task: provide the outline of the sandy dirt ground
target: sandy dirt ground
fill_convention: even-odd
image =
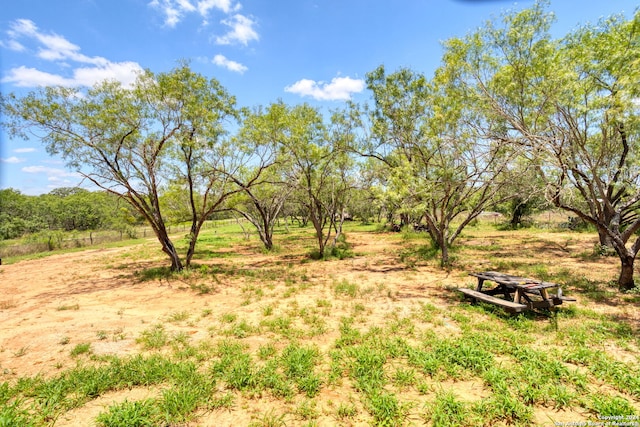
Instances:
[[[153,325],[163,323],[172,331],[186,332],[193,341],[209,338],[224,314],[233,313],[253,324],[258,324],[264,306],[270,305],[283,310],[293,305],[307,306],[321,299],[333,301],[332,317],[337,323],[342,315],[353,313],[353,301],[335,300],[334,285],[342,280],[358,284],[369,323],[374,324],[393,315],[408,314],[424,303],[444,308],[461,303],[448,288],[473,285],[474,281],[466,272],[484,268],[480,252],[476,265],[470,265],[463,271],[448,272],[431,265],[419,265],[409,268],[397,260],[401,247],[397,239],[378,235],[352,233],[348,237],[357,256],[352,259],[304,263],[301,256],[279,254],[266,256],[252,246],[233,248],[234,256],[213,259],[202,263],[232,269],[253,270],[255,274],[245,276],[218,274],[210,283],[211,293],[195,293],[191,279],[168,281],[164,279],[142,280],[134,273],[167,264],[153,242],[124,248],[92,249],[0,266],[0,380],[36,375],[51,376],[76,365],[77,359],[69,354],[76,344],[91,343],[92,354],[121,356],[140,353],[142,348],[135,338]],[[74,411],[69,412],[56,421],[56,426],[84,426],[113,402],[145,398],[158,394],[158,390],[137,388],[107,394]],[[247,425],[261,409],[253,403],[240,397],[235,410],[203,415],[196,425],[236,426]],[[295,271],[298,276],[303,274],[312,286],[287,298],[282,297],[289,285],[282,280],[261,280],[261,274],[274,266],[281,271]],[[489,393],[480,382],[458,382],[455,386],[468,400],[480,399]],[[604,305],[596,309],[618,312],[625,321],[638,322],[640,318],[637,307]],[[316,344],[326,352],[338,336],[337,332],[325,334]],[[615,275],[616,266],[610,262],[598,265],[594,274]],[[454,334],[458,332],[444,314],[438,334]],[[556,250],[559,260],[571,245],[589,245],[579,241],[549,249],[552,258]],[[340,402],[339,391],[326,390],[322,401]],[[246,340],[254,349],[265,343],[267,338],[256,336]],[[568,268],[583,269],[580,260],[563,258]],[[190,316],[188,321],[171,322],[171,316],[185,311]],[[318,418],[319,425],[335,425],[335,418]],[[491,245],[491,237],[485,237],[470,244]],[[263,292],[251,292],[268,282]],[[328,325],[330,331],[337,331],[337,325]]]

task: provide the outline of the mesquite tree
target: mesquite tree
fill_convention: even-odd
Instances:
[[[602,243],[612,245],[620,258],[621,268],[618,285],[622,291],[635,287],[633,276],[635,259],[640,249],[640,240],[636,234],[640,227],[640,167],[638,155],[640,151],[639,89],[640,73],[640,11],[630,21],[620,17],[604,19],[597,25],[584,25],[561,40],[553,40],[549,32],[553,16],[544,10],[544,4],[538,3],[532,8],[505,15],[502,23],[492,23],[463,39],[452,39],[447,46],[449,54],[463,59],[460,71],[465,90],[476,94],[490,122],[502,123],[497,133],[525,148],[531,161],[546,185],[548,199],[558,207],[573,213],[596,228]]]
[[[280,146],[286,137],[289,124],[288,110],[283,103],[275,103],[265,109],[259,108],[246,113],[241,127],[235,140],[235,145],[245,147],[253,153],[253,163],[231,179],[243,190],[231,199],[228,204],[229,208],[240,214],[255,227],[266,250],[271,250],[273,246],[273,235],[278,216],[293,189],[293,183],[287,180],[287,171],[290,166],[288,155],[280,150]]]
[[[449,265],[449,248],[464,228],[490,204],[495,202],[495,197],[506,182],[502,177],[518,153],[504,141],[481,132],[483,118],[479,115],[472,98],[458,87],[458,62],[453,58],[445,58],[445,62],[430,82],[424,76],[404,68],[388,75],[382,66],[367,75],[368,88],[373,92],[374,104],[370,114],[371,132],[370,139],[359,148],[360,153],[380,160],[388,169],[388,184],[402,201],[404,211],[413,213],[425,219],[430,236],[441,252],[441,265]],[[459,220],[454,228],[454,220]]]
[[[330,124],[326,124],[318,110],[305,104],[290,108],[283,105],[287,119],[287,129],[280,143],[281,155],[286,156],[289,165],[286,169],[288,180],[294,184],[294,191],[292,195],[303,208],[314,228],[319,258],[329,255],[326,250],[335,248],[341,233],[345,210],[353,185],[351,173],[353,163],[346,148],[352,131],[350,124],[340,113],[333,113]]]
[[[186,261],[187,267],[192,257],[200,228],[206,217],[219,208],[227,195],[238,190],[228,186],[228,167],[235,167],[234,156],[236,152],[222,143],[223,121],[228,117],[233,117],[235,101],[214,78],[208,81],[184,64],[170,72],[157,74],[147,71],[140,76],[132,87],[124,87],[116,81],[105,81],[89,89],[58,87],[46,87],[22,97],[11,94],[2,98],[2,107],[6,120],[4,124],[15,135],[29,136],[42,140],[50,154],[60,154],[68,165],[97,186],[124,199],[142,215],[152,228],[163,250],[170,258],[172,270],[182,270],[184,264],[168,232],[160,201],[161,190],[169,184],[171,178],[179,177],[189,199],[192,225]]]

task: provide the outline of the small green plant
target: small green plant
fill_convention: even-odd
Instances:
[[[454,394],[450,391],[441,390],[436,394],[436,398],[432,403],[428,404],[425,413],[425,421],[430,422],[435,426],[455,426],[464,425],[464,422],[468,417],[469,410],[464,403],[460,402]]]
[[[29,346],[23,346],[15,352],[13,353],[15,357],[20,357],[24,356],[27,352],[29,348]]]
[[[57,311],[75,310],[79,310],[79,304],[75,303],[77,304],[67,305],[62,305],[57,307]]]
[[[90,343],[79,343],[70,352],[71,356],[76,357],[82,354],[90,353],[91,345]]]
[[[65,345],[69,344],[70,340],[70,337],[66,336],[65,336],[61,338],[59,342],[60,345]]]
[[[0,405],[0,425],[9,427],[10,426],[33,426],[36,424],[31,421],[29,412],[21,407],[20,401],[16,401],[10,402],[6,401],[3,405]],[[4,401],[4,399],[0,400],[0,401]]]
[[[316,401],[309,399],[304,400],[296,407],[295,412],[301,419],[306,420],[311,420],[317,418],[320,414],[316,407]]]
[[[167,333],[163,325],[157,324],[150,329],[143,331],[140,336],[137,340],[137,342],[142,344],[145,349],[159,349],[163,347],[167,344],[169,338]]]
[[[336,295],[345,295],[353,298],[357,296],[359,289],[357,284],[351,283],[344,279],[334,285],[334,291]]]
[[[227,332],[228,335],[232,335],[238,338],[244,338],[248,336],[258,329],[251,325],[244,319],[243,320],[233,325]]]
[[[106,340],[108,336],[108,335],[107,331],[103,330],[100,330],[96,332],[96,335],[99,340]]]
[[[345,403],[341,402],[336,410],[336,414],[339,419],[344,419],[351,418],[355,417],[358,413],[357,407],[351,403]]]
[[[367,408],[377,425],[386,426],[402,426],[406,417],[408,408],[407,405],[404,405],[399,402],[396,395],[386,392],[375,392],[368,395]]]
[[[285,414],[277,414],[272,410],[260,416],[260,419],[249,424],[249,427],[279,427],[286,426],[285,418]]]
[[[300,391],[305,393],[309,397],[314,397],[319,393],[322,382],[321,378],[313,372],[317,361],[319,357],[319,352],[317,348],[313,347],[303,347],[296,344],[292,344],[283,350],[282,355],[282,362],[284,371],[287,377],[295,381]]]
[[[190,315],[187,311],[182,311],[178,312],[175,312],[170,314],[168,317],[167,321],[174,323],[186,320],[188,319]]]
[[[153,400],[147,400],[131,402],[126,400],[122,403],[110,406],[106,413],[101,413],[96,419],[96,423],[102,427],[120,427],[124,426],[133,427],[144,427],[157,425],[159,421],[159,411],[156,404]]]
[[[393,382],[397,387],[402,388],[406,388],[412,386],[416,383],[416,373],[414,369],[407,369],[399,367],[396,370],[393,376]]]
[[[329,301],[325,299],[317,299],[316,302],[317,307],[322,308],[330,308],[332,307],[332,303]]]
[[[188,421],[191,415],[196,409],[204,397],[211,390],[198,384],[190,384],[174,389],[163,390],[162,398],[158,406],[164,414],[165,419],[170,420],[174,423],[183,423]]]
[[[274,356],[277,352],[275,345],[273,343],[269,343],[258,348],[258,357],[263,360],[266,360]]]
[[[222,315],[220,321],[223,323],[233,323],[237,320],[238,316],[237,314],[233,313],[226,313]]]

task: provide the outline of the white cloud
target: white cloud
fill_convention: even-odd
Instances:
[[[215,55],[212,61],[215,64],[219,66],[227,69],[231,71],[240,73],[241,74],[248,70],[247,67],[235,61],[229,60],[224,56],[220,54]]]
[[[354,93],[358,93],[363,91],[365,87],[365,82],[361,79],[353,79],[349,77],[337,77],[332,79],[330,83],[322,82],[318,82],[308,79],[302,79],[289,86],[285,87],[285,91],[303,96],[309,96],[317,100],[349,100]]]
[[[259,40],[259,36],[254,28],[255,22],[249,18],[239,14],[237,14],[227,19],[220,21],[225,25],[231,27],[231,30],[223,36],[216,37],[216,44],[226,45],[240,43],[246,46],[251,40]]]
[[[23,66],[10,69],[0,81],[4,83],[11,83],[19,87],[52,86],[92,86],[98,82],[106,79],[119,81],[126,85],[133,83],[139,73],[143,71],[139,64],[132,62],[114,62],[102,57],[90,57],[80,52],[80,47],[70,42],[63,37],[54,33],[47,34],[39,30],[35,23],[26,19],[20,19],[13,22],[8,33],[12,38],[9,43],[20,43],[15,39],[24,38],[36,43],[37,56],[42,59],[60,63],[66,67],[69,62],[85,65],[77,67],[72,71],[71,76],[65,76]]]
[[[144,70],[136,63],[130,62],[122,62],[120,63],[110,63],[103,67],[82,67],[74,70],[72,77],[67,77],[22,66],[9,70],[6,76],[0,81],[4,83],[10,83],[18,87],[59,86],[73,87],[78,86],[92,86],[101,81],[106,80],[116,80],[121,82],[125,86],[130,85],[134,82],[138,74]]]
[[[209,14],[211,10],[216,9],[226,14],[239,10],[242,6],[238,3],[234,5],[233,0],[199,0],[195,2],[188,0],[153,0],[148,3],[151,7],[159,10],[164,16],[164,24],[169,27],[173,28],[179,23],[188,15],[193,13],[197,13],[203,18],[203,22],[206,26]]]
[[[139,74],[143,72],[142,66],[134,62],[120,62],[116,63],[110,62],[101,67],[93,67],[77,68],[74,72],[73,80],[78,84],[86,86],[92,86],[101,81],[106,80],[116,80],[122,83],[123,85],[128,86],[134,83]]]
[[[0,163],[4,163],[13,164],[21,163],[25,161],[25,159],[16,157],[17,156],[11,156],[13,157],[5,158],[0,158]]]
[[[49,181],[60,181],[66,178],[81,178],[80,174],[76,172],[70,172],[66,170],[57,168],[53,168],[44,166],[29,166],[21,168],[21,172],[36,174],[46,174]]]
[[[38,150],[35,148],[27,147],[25,148],[19,148],[12,150],[13,152],[18,153],[26,153],[35,152]]]
[[[87,63],[102,66],[110,62],[104,58],[98,57],[89,57],[80,53],[80,47],[70,42],[63,37],[54,33],[47,34],[40,31],[33,21],[25,19],[18,19],[11,24],[9,33],[13,42],[18,43],[16,39],[23,37],[35,40],[40,44],[38,53],[38,57],[46,60],[57,61],[71,60],[76,62]]]
[[[18,41],[12,39],[6,42],[0,42],[0,46],[1,45],[9,49],[17,52],[21,52],[26,50],[25,46],[18,42]]]
[[[204,17],[206,17],[211,9],[218,9],[227,14],[233,11],[239,10],[242,7],[239,3],[234,7],[231,0],[202,0],[198,2],[197,7],[200,14]]]
[[[149,3],[150,6],[161,10],[161,11],[165,16],[164,24],[169,27],[174,28],[181,20],[184,12],[177,3],[169,0],[154,0]]]
[[[53,86],[72,86],[72,80],[58,75],[41,71],[34,68],[30,68],[22,66],[9,70],[6,76],[2,78],[1,82],[6,83],[11,83],[19,87]]]

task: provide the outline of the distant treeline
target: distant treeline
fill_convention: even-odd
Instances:
[[[14,189],[6,189],[0,190],[0,240],[13,239],[31,233],[35,233],[47,230],[78,231],[106,229],[125,231],[143,222],[142,218],[125,203],[121,202],[118,197],[103,191],[92,192],[81,188],[58,188],[47,194],[36,196],[25,195]]]

